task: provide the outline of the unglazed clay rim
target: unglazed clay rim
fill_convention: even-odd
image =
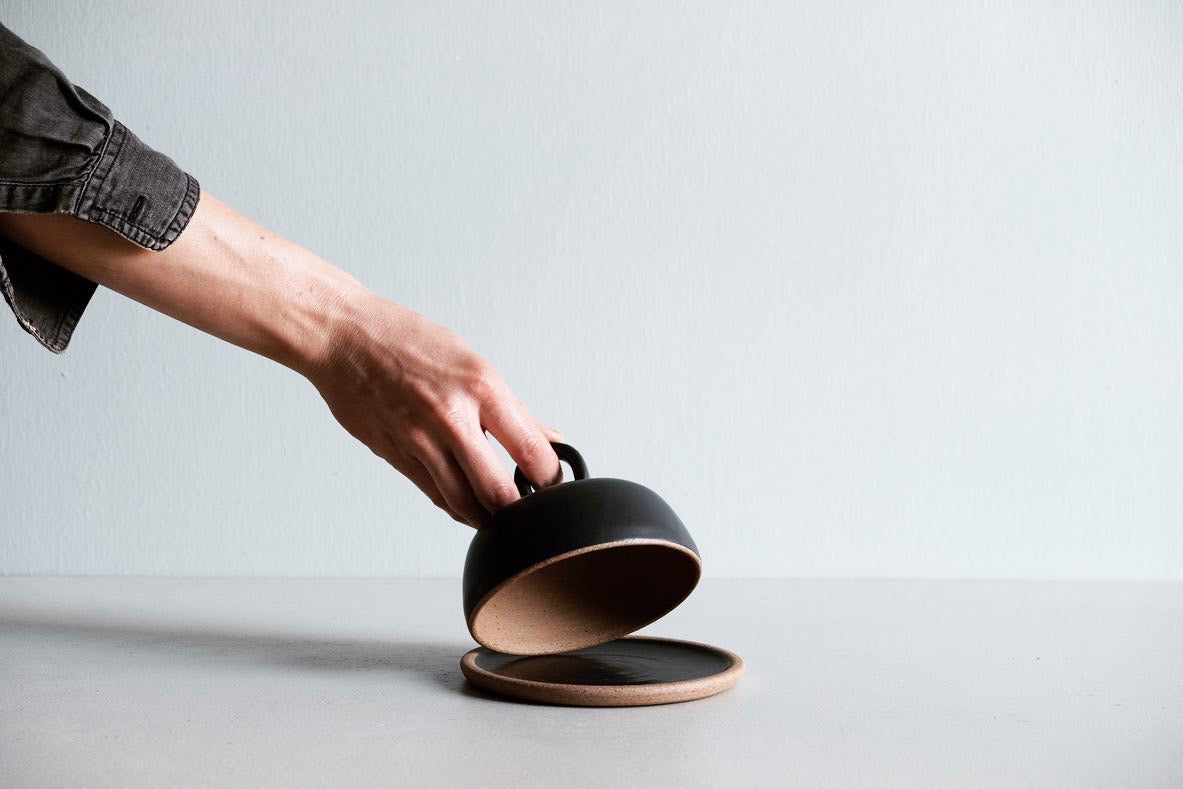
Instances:
[[[483,669],[476,664],[476,657],[484,647],[474,648],[464,655],[461,661],[461,671],[467,679],[485,690],[511,698],[557,705],[600,707],[646,706],[692,701],[712,696],[734,687],[745,672],[745,664],[739,656],[720,647],[678,639],[642,636],[625,638],[620,640],[676,643],[695,647],[724,655],[731,661],[731,666],[719,673],[695,679],[645,685],[584,685],[546,682],[508,677]]]
[[[544,652],[526,653],[509,653],[489,646],[477,635],[475,623],[486,604],[500,591],[524,577],[553,564],[581,555],[607,549],[636,545],[659,545],[675,549],[689,556],[694,560],[697,570],[694,582],[682,597],[668,610],[636,626],[626,626],[612,632],[607,638],[598,637],[585,643],[577,643],[563,651],[586,648],[618,639],[657,621],[686,600],[698,585],[702,575],[702,561],[697,553],[681,543],[661,538],[628,538],[583,547],[557,555],[531,565],[499,583],[486,593],[474,607],[467,621],[469,632],[478,643],[492,651],[525,656],[534,656],[553,653]]]

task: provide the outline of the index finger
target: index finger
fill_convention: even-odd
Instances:
[[[482,414],[483,425],[507,451],[513,460],[535,487],[544,487],[561,482],[562,472],[558,458],[544,429],[539,424],[511,394],[487,402]]]

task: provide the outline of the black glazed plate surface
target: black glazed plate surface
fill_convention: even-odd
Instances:
[[[719,648],[687,641],[641,637],[629,637],[573,651],[550,655],[515,656],[478,648],[464,656],[461,668],[468,679],[485,690],[518,699],[547,703],[587,706],[629,706],[687,701],[714,695],[734,685],[743,671],[743,662],[738,656]]]

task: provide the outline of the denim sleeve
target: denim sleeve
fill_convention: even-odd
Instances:
[[[70,81],[40,52],[0,25],[0,212],[64,213],[105,226],[147,250],[163,250],[179,236],[194,212],[200,195],[199,183],[168,158],[145,145],[115,118],[106,106]],[[0,237],[0,289],[21,326],[52,352],[64,351],[96,285]]]

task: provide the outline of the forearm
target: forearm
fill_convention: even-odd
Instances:
[[[65,215],[0,214],[0,232],[39,255],[97,283],[224,340],[273,359],[305,374],[327,360],[336,328],[365,290],[355,279],[305,249],[256,224],[207,194],[203,196],[187,228],[171,246],[160,252],[147,251],[100,226]]]
[[[374,452],[395,467],[455,519],[476,526],[519,494],[486,437],[486,430],[499,441],[536,486],[552,484],[562,478],[557,459],[548,442],[561,438],[557,432],[543,426],[517,399],[496,371],[455,334],[406,308],[371,294],[356,280],[310,252],[256,224],[205,194],[183,233],[162,252],[146,251],[107,229],[70,216],[0,213],[0,233],[58,265],[217,337],[285,364],[310,379],[340,423]]]
[[[0,25],[0,127],[5,133],[0,168],[10,185],[39,185],[38,199],[0,211],[0,234],[58,266],[220,338],[291,367],[312,382],[342,426],[397,469],[454,518],[476,526],[519,494],[485,434],[495,437],[536,486],[560,479],[558,460],[548,442],[557,438],[520,403],[496,371],[451,331],[406,308],[372,294],[351,277],[310,252],[243,217],[208,195],[199,195],[198,183],[166,157],[139,142],[97,99],[75,88],[44,56]],[[57,269],[35,270],[40,261],[19,257],[42,288],[29,303],[48,298],[47,325],[60,316],[52,339],[19,310],[14,289],[5,289],[23,326],[50,350],[63,351],[78,315],[94,289]],[[69,212],[19,214],[17,210]]]

